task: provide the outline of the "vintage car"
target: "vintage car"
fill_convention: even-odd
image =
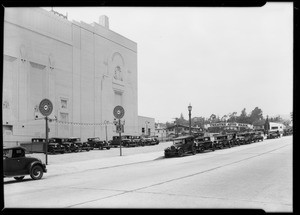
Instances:
[[[269,132],[267,136],[267,140],[268,139],[280,138],[280,133],[278,132]]]
[[[204,152],[206,150],[210,150],[215,151],[214,138],[213,136],[207,136],[203,137],[197,137],[195,140],[196,144],[196,148],[197,152]]]
[[[49,139],[48,142],[48,152],[52,154],[61,153],[62,155],[65,151],[65,146],[61,144],[56,143],[53,139]]]
[[[239,132],[238,137],[241,141],[242,138],[241,144],[249,144],[253,142],[253,139],[254,135],[250,132],[242,132],[244,133],[240,133]]]
[[[180,157],[187,153],[192,153],[193,155],[196,154],[196,144],[194,140],[194,136],[188,135],[189,136],[184,136],[175,138],[173,141],[173,145],[165,149],[164,152],[165,157],[178,156]]]
[[[90,148],[89,144],[85,143],[85,144],[82,143],[80,138],[76,137],[69,137],[67,140],[67,142],[71,143],[71,144],[73,147],[73,152],[77,152],[85,150],[85,151],[89,151],[91,147]]]
[[[240,140],[237,135],[236,133],[227,133],[226,136],[227,134],[227,138],[231,145],[232,146],[239,146],[241,144],[239,140]]]
[[[135,137],[131,135],[123,135],[122,138],[122,146],[127,147],[134,147],[138,146],[137,142],[135,141],[134,140]]]
[[[148,137],[142,137],[141,140],[144,146],[145,145],[151,145],[153,142],[152,138]]]
[[[23,179],[26,175],[30,175],[30,176],[33,180],[37,180],[42,178],[43,174],[47,172],[46,165],[42,163],[43,162],[39,159],[32,157],[26,157],[25,155],[25,151],[26,149],[20,146],[16,146],[12,147],[4,147],[3,150],[3,177],[15,177],[13,178],[19,181]]]
[[[151,137],[151,141],[150,144],[153,145],[158,145],[159,143],[159,141],[157,137]]]
[[[262,133],[260,132],[255,132],[254,134],[253,141],[256,142],[263,141],[264,138]]]
[[[99,148],[97,149],[103,150],[105,147],[108,151],[111,148],[109,144],[109,143],[104,140],[105,141],[101,141],[99,137],[95,137],[93,138],[88,138],[86,143],[90,145],[90,149],[93,150],[95,148]]]
[[[231,146],[230,140],[229,142],[228,140],[228,136],[225,134],[218,134],[220,135],[216,135],[215,138],[214,142],[215,146],[215,148],[222,149],[226,147],[230,148]]]
[[[55,137],[51,138],[48,140],[54,143],[58,143],[60,145],[64,146],[65,150],[65,152],[78,152],[78,146],[71,142],[69,142],[67,138],[62,138]]]
[[[245,136],[244,132],[240,133],[237,133],[236,138],[236,139],[240,145],[242,145],[246,144],[245,140]]]
[[[110,142],[110,146],[116,148],[116,147],[120,147],[120,140],[119,136],[113,136],[111,141]],[[125,146],[126,145],[127,147],[127,143],[128,145],[130,141],[126,136],[122,135],[121,138],[121,146]]]
[[[135,142],[136,146],[145,146],[145,145],[142,140],[140,136],[132,136],[132,141]]]

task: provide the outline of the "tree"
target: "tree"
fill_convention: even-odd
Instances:
[[[228,116],[229,117],[227,121],[230,122],[235,122],[236,120],[236,116],[237,112],[231,112],[233,113],[229,113]]]
[[[281,119],[280,115],[277,116],[272,118],[272,117],[268,120],[271,122],[278,122],[278,123],[282,122],[282,117]]]
[[[261,109],[257,107],[256,106],[254,110],[252,110],[252,111],[249,118],[250,123],[253,124],[253,122],[258,121],[263,119],[263,114]]]
[[[237,121],[240,123],[248,123],[248,119],[246,111],[246,108],[244,108],[241,112],[240,116],[239,116]]]
[[[291,123],[291,120],[287,119],[286,120],[282,120],[282,124],[283,124],[287,127],[289,127]]]
[[[214,122],[215,122],[216,119],[216,115],[215,114],[211,114],[210,119],[209,117],[209,121]]]
[[[226,122],[228,117],[226,116],[228,115],[224,115],[221,119],[221,121],[225,121]]]

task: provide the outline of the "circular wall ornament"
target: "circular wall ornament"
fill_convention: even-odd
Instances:
[[[53,109],[53,106],[51,101],[47,99],[43,99],[40,103],[39,107],[39,111],[40,111],[42,115],[47,116],[48,116],[52,113]]]
[[[124,116],[125,112],[124,108],[121,106],[116,106],[113,111],[114,116],[118,119],[120,119]]]

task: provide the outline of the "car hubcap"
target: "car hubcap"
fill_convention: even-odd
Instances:
[[[34,176],[37,177],[39,177],[41,173],[41,171],[37,169],[34,171]]]

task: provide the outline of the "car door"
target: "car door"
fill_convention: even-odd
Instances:
[[[11,149],[12,153],[11,157],[6,157],[3,161],[3,166],[5,174],[10,175],[18,175],[25,174],[26,172],[26,166],[25,153],[23,149]]]
[[[187,147],[186,151],[192,152],[193,148],[193,140],[191,139],[186,139],[186,147]]]

